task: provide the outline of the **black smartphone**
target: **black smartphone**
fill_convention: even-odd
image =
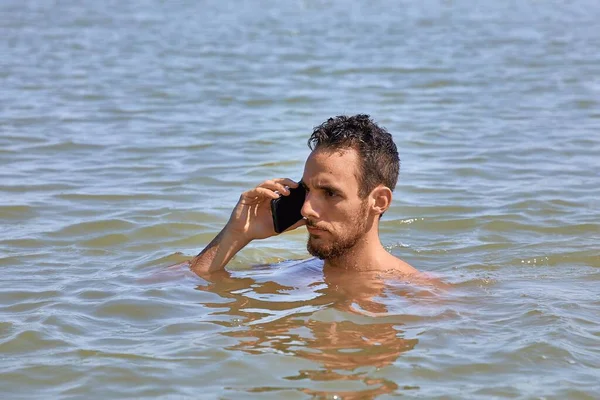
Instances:
[[[293,225],[302,218],[301,209],[305,200],[306,192],[304,187],[300,181],[298,188],[289,188],[290,192],[289,196],[281,196],[277,199],[273,199],[271,202],[271,207],[274,229],[276,233],[281,233]]]

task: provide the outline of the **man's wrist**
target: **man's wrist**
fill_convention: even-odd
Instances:
[[[221,242],[221,246],[230,250],[232,250],[236,253],[242,249],[253,240],[249,238],[244,234],[231,229],[227,224],[222,231]]]
[[[244,235],[240,235],[226,226],[205,248],[205,249],[192,260],[190,264],[190,269],[199,275],[215,272],[223,269],[232,258],[243,248],[250,242]]]

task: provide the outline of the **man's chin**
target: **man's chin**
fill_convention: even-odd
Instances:
[[[344,252],[340,249],[330,246],[326,243],[317,244],[315,241],[319,241],[323,242],[323,239],[310,237],[307,243],[307,251],[313,256],[318,258],[322,260],[338,257]]]
[[[313,249],[311,250],[309,250],[309,254],[313,255],[312,256],[317,258],[321,260],[325,260],[328,258],[329,258],[327,254],[322,252],[316,251]]]
[[[332,238],[330,237],[326,239],[320,236],[310,235],[307,242],[307,251],[312,255],[322,260],[338,258],[347,254],[354,248],[356,244],[363,236],[356,235],[345,240],[341,240],[338,238]]]
[[[319,246],[314,243],[315,240],[319,240],[319,239],[311,236],[308,241],[307,244],[307,250],[311,255],[320,259],[324,259],[327,258],[327,249],[322,246]]]

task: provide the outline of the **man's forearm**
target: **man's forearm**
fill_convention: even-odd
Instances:
[[[233,257],[238,252],[250,242],[237,235],[233,234],[225,227],[206,247],[204,250],[191,260],[190,269],[196,274],[201,275],[222,270]]]

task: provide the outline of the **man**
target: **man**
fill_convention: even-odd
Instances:
[[[396,147],[390,134],[371,120],[367,114],[332,118],[315,128],[308,142],[312,151],[306,162],[302,182],[307,192],[301,212],[303,218],[287,230],[293,230],[305,224],[309,233],[307,248],[310,254],[324,260],[324,268],[360,271],[383,271],[409,275],[419,273],[412,266],[388,253],[383,247],[379,238],[379,220],[390,205],[398,176],[400,163]],[[252,241],[276,235],[273,225],[270,204],[272,199],[289,195],[288,188],[296,188],[299,184],[289,179],[282,178],[265,181],[255,188],[243,193],[226,226],[200,254],[190,261],[190,269],[198,275],[205,275],[222,270],[235,254]]]

